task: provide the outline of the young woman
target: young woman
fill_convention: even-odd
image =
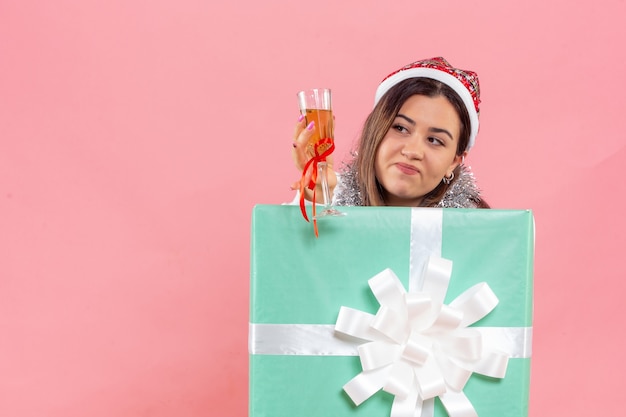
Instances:
[[[465,157],[475,142],[479,124],[479,86],[477,74],[452,67],[445,59],[439,57],[412,63],[391,74],[383,80],[376,91],[374,108],[366,120],[357,149],[352,159],[338,177],[332,169],[327,170],[334,205],[480,208],[490,207],[481,197],[473,175],[463,164]],[[314,124],[306,125],[303,119],[296,125],[293,155],[296,166],[301,171],[311,156],[307,152],[307,142],[315,128]],[[305,199],[312,200],[313,191],[305,188]],[[322,194],[319,190],[316,194],[319,203]],[[292,188],[299,189],[300,180]],[[310,171],[304,177],[310,178]]]

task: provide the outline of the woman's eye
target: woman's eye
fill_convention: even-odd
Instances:
[[[394,125],[391,127],[399,132],[404,133],[408,132],[408,128],[407,130],[404,126],[401,125],[396,125],[398,124]]]
[[[444,142],[441,140],[435,137],[429,137],[428,140],[431,143],[438,146],[443,145],[444,145]]]

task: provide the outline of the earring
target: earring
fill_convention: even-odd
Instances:
[[[449,177],[445,177],[444,175],[443,179],[442,179],[445,184],[448,185],[451,183],[454,178],[454,173],[453,171]]]

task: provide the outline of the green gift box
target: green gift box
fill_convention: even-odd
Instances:
[[[249,416],[254,417],[284,417],[343,416],[380,417],[393,415],[394,396],[382,389],[357,406],[342,387],[363,371],[358,346],[365,341],[338,334],[333,330],[342,306],[375,315],[381,306],[367,282],[382,271],[392,270],[409,293],[420,290],[421,273],[430,256],[440,257],[451,261],[453,265],[443,303],[448,304],[475,284],[486,283],[498,300],[497,306],[468,328],[484,331],[495,330],[509,357],[505,375],[500,378],[473,373],[461,391],[471,404],[471,412],[481,417],[527,417],[531,354],[534,228],[533,212],[526,210],[434,209],[428,208],[372,207],[340,207],[346,216],[318,220],[319,238],[314,235],[312,225],[304,220],[298,206],[278,205],[257,205],[252,216],[249,357]],[[440,396],[424,401],[421,417],[439,417],[461,415],[462,411],[446,410]]]

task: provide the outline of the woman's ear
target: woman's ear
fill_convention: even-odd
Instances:
[[[456,169],[456,167],[464,163],[465,157],[466,157],[468,152],[466,151],[460,155],[456,155],[452,163],[449,168],[448,173],[447,171],[447,176],[450,176],[452,172]]]

